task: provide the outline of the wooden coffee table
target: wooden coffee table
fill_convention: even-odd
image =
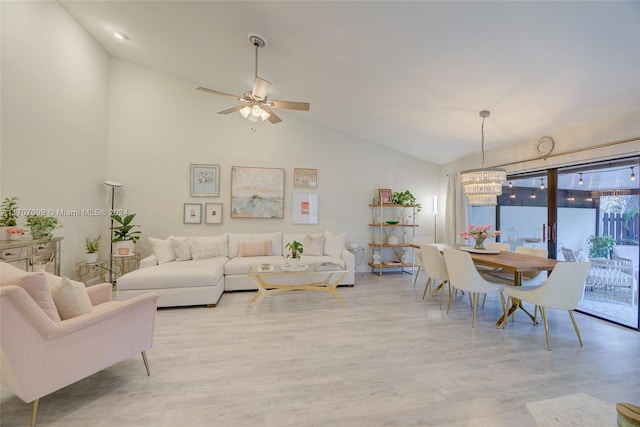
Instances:
[[[251,313],[257,308],[265,296],[273,294],[297,290],[330,292],[342,307],[344,303],[336,291],[338,285],[349,271],[334,263],[315,263],[313,264],[300,264],[298,268],[291,267],[286,264],[281,266],[271,265],[267,266],[254,266],[250,268],[248,275],[259,289],[253,299],[255,303]]]

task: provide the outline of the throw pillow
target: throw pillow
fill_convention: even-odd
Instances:
[[[171,242],[169,239],[164,240],[151,237],[148,237],[148,240],[152,247],[152,250],[157,259],[158,264],[162,264],[176,260],[176,256]]]
[[[324,255],[325,240],[325,236],[321,235],[314,237],[311,235],[307,235],[304,240],[303,245],[304,255],[315,256],[320,256]]]
[[[193,260],[197,261],[215,257],[219,256],[216,243],[212,241],[190,241],[189,246],[191,255]]]
[[[346,241],[346,233],[339,234],[335,234],[332,232],[326,231],[325,236],[324,255],[340,258],[343,249]]]
[[[272,255],[271,246],[271,241],[252,241],[248,242],[238,242],[238,257],[270,256]]]
[[[56,322],[60,322],[61,319],[59,315],[51,293],[50,287],[47,281],[45,274],[41,272],[35,273],[27,272],[17,268],[7,263],[0,263],[0,286],[10,285],[22,287],[49,318]]]
[[[178,261],[187,261],[192,259],[192,255],[190,249],[190,240],[188,237],[180,238],[174,237],[170,237],[171,245],[176,257],[175,260]]]
[[[57,308],[61,319],[66,320],[91,312],[92,306],[87,290],[82,283],[69,280],[67,277],[62,277],[51,289],[52,296]]]

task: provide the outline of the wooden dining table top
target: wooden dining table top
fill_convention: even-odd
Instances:
[[[531,255],[512,252],[501,251],[500,253],[494,254],[484,254],[469,252],[474,263],[503,269],[515,272],[534,271],[551,271],[559,261],[552,259],[539,257]],[[463,245],[440,243],[435,244],[441,252],[445,249],[460,249]],[[411,245],[417,249],[421,245]]]

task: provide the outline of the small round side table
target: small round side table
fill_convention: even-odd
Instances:
[[[356,272],[361,273],[358,269],[358,267],[362,262],[364,258],[364,247],[348,247],[350,248],[346,248],[354,255],[355,271]]]

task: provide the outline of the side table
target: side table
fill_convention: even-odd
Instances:
[[[129,272],[139,268],[140,262],[141,257],[139,252],[136,252],[126,255],[111,254],[113,267],[113,273],[114,279]]]
[[[358,269],[358,267],[362,262],[364,259],[364,247],[349,247],[348,250],[350,252],[354,255],[355,271],[356,272],[361,273]]]
[[[77,262],[75,268],[76,275],[79,281],[85,283],[86,286],[90,280],[100,279],[100,283],[105,282],[105,276],[108,272],[108,261],[104,260],[99,260],[93,263]]]

